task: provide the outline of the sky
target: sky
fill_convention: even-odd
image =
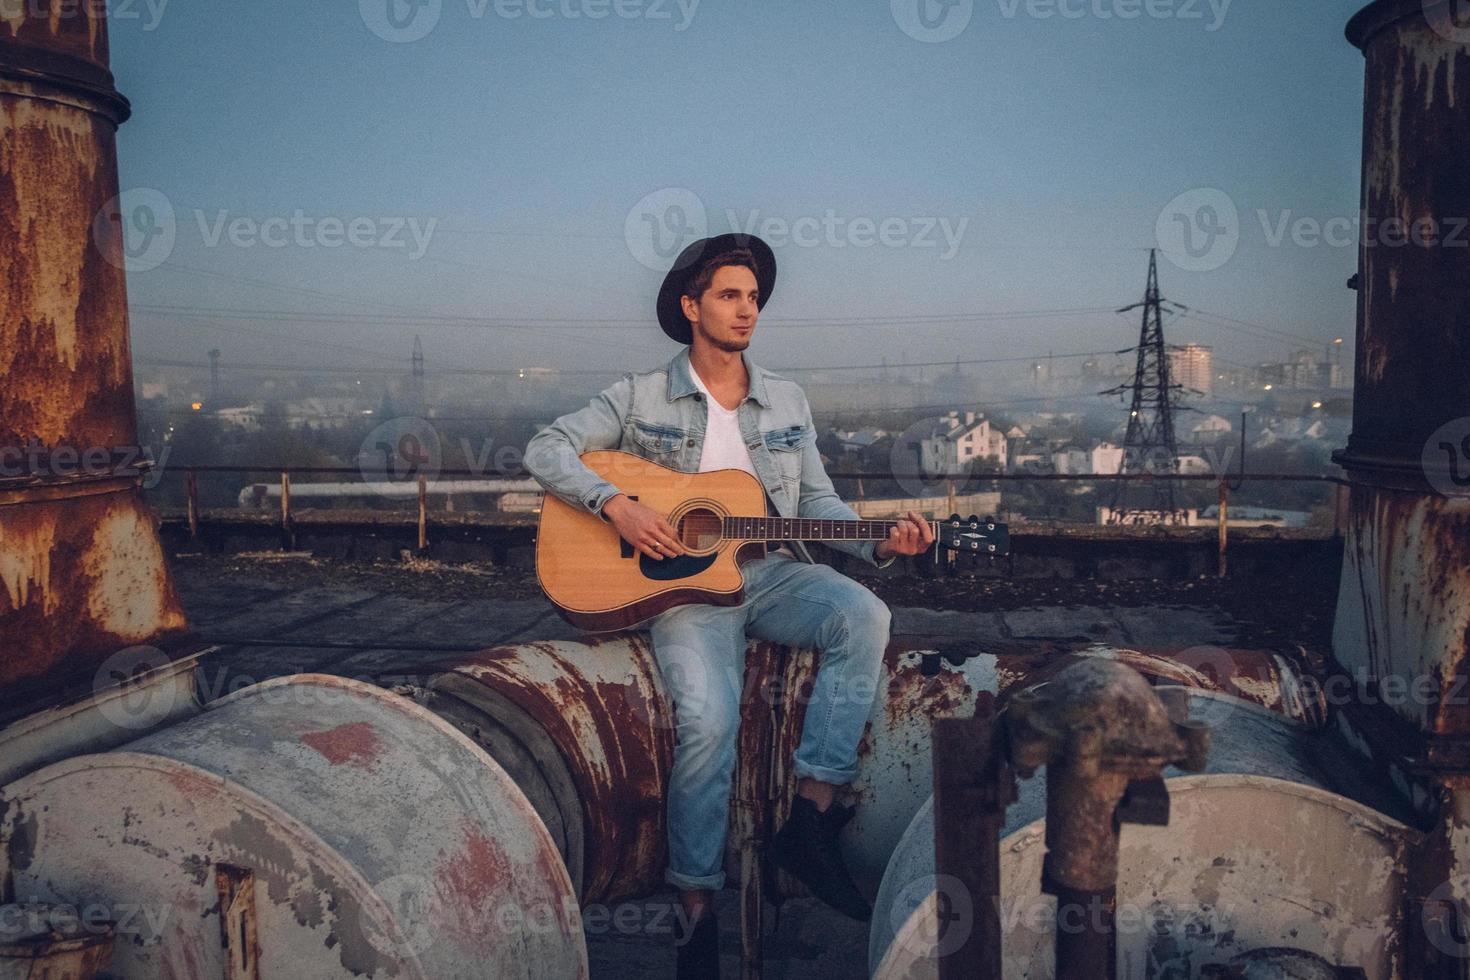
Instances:
[[[200,358],[217,346],[227,362],[386,364],[406,361],[414,334],[422,335],[428,366],[644,368],[676,352],[652,318],[654,295],[677,246],[700,234],[752,229],[774,245],[780,271],[751,353],[770,369],[1110,351],[1137,342],[1138,315],[1113,312],[1141,298],[1150,248],[1159,247],[1163,294],[1192,311],[1168,321],[1170,343],[1211,343],[1220,359],[1251,364],[1352,335],[1362,107],[1362,57],[1342,35],[1357,0],[296,0],[111,0],[113,73],[135,112],[118,134],[134,337],[138,357]]]

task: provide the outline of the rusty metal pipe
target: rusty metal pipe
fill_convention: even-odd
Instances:
[[[1362,207],[1353,429],[1347,448],[1335,457],[1347,472],[1351,484],[1344,565],[1333,644],[1337,661],[1373,695],[1385,683],[1428,689],[1416,697],[1390,699],[1399,720],[1426,738],[1425,758],[1446,771],[1470,772],[1470,702],[1454,695],[1470,668],[1470,411],[1470,249],[1465,246],[1465,224],[1470,218],[1470,182],[1465,179],[1464,150],[1470,139],[1470,24],[1459,24],[1451,0],[1377,0],[1350,22],[1347,36],[1365,55],[1365,94]]]
[[[141,488],[118,196],[115,130],[131,111],[109,72],[105,4],[100,0],[69,3],[20,3],[0,9],[0,283],[0,455],[0,634],[7,640],[0,681],[6,717],[50,706],[74,681],[88,685],[100,664],[118,649],[145,642],[162,645],[183,631],[184,619]]]
[[[1166,765],[1179,765],[1191,771],[1203,770],[1209,739],[1208,728],[1176,723],[1150,684],[1135,670],[1110,660],[1083,661],[1058,673],[1052,680],[1017,693],[1007,709],[1011,759],[1023,777],[1047,766],[1046,823],[1042,891],[1057,898],[1054,933],[1057,980],[1110,980],[1116,976],[1116,936],[1113,926],[1121,823],[1168,824],[1168,799],[1161,776]]]

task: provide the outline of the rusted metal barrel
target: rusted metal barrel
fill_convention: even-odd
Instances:
[[[9,888],[18,899],[105,909],[118,928],[112,973],[126,978],[281,977],[509,978],[586,977],[588,968],[576,897],[553,842],[534,810],[506,773],[460,732],[414,702],[366,684],[334,677],[299,675],[268,681],[212,703],[204,713],[108,752],[72,757],[7,785],[2,837]]]
[[[1205,691],[1178,692],[1188,698],[1185,717],[1211,719],[1211,746],[1205,774],[1183,776],[1170,769],[1168,826],[1127,825],[1122,830],[1112,919],[1116,933],[1119,976],[1200,976],[1210,964],[1232,964],[1244,953],[1281,947],[1303,948],[1341,965],[1362,968],[1370,980],[1408,978],[1399,930],[1414,851],[1420,840],[1409,807],[1371,780],[1352,778],[1361,761],[1330,729],[1310,728],[1246,702]],[[940,959],[962,943],[987,896],[969,894],[956,879],[936,876],[933,810],[926,802],[896,847],[875,901],[868,956],[874,980],[938,980]],[[1055,976],[1053,949],[1058,927],[1084,932],[1097,912],[1081,907],[1070,921],[1057,924],[1055,900],[1040,887],[1048,854],[1046,771],[1022,782],[1002,832],[999,906],[1005,977],[1047,980]]]
[[[483,746],[517,780],[555,838],[583,903],[609,903],[659,890],[666,862],[665,802],[673,749],[672,709],[646,633],[633,632],[602,638],[496,647],[439,662],[417,697]],[[891,643],[885,654],[885,686],[877,694],[859,750],[859,774],[849,790],[857,811],[840,836],[845,859],[859,886],[874,892],[896,844],[932,790],[931,733],[935,718],[971,716],[978,704],[1019,683],[1033,683],[1079,658],[1060,652],[1049,658],[956,649],[923,637],[909,635]],[[790,772],[820,654],[752,640],[746,651],[746,673],[725,866],[730,882],[741,881],[741,848],[748,842],[768,839],[789,813],[796,781]],[[1154,680],[1246,695],[1294,719],[1318,723],[1323,713],[1288,660],[1248,651],[1195,647],[1175,657],[1098,647],[1079,655],[1125,662]],[[422,670],[423,664],[378,664],[374,667],[395,676]],[[780,894],[798,894],[797,886],[779,874]]]
[[[185,624],[163,557],[152,516],[141,497],[120,215],[114,131],[129,113],[128,103],[117,93],[109,70],[104,0],[7,3],[0,8],[0,344],[0,622],[0,684],[7,716],[46,706],[73,676],[89,682],[95,666],[117,649],[145,642],[164,646]]]
[[[1349,23],[1348,38],[1364,52],[1366,67],[1362,204],[1364,220],[1360,253],[1354,428],[1347,449],[1336,457],[1352,480],[1344,566],[1334,636],[1335,657],[1368,691],[1427,739],[1420,761],[1450,771],[1470,771],[1470,701],[1459,690],[1470,663],[1470,317],[1470,183],[1464,151],[1470,140],[1470,23],[1455,20],[1464,4],[1436,0],[1378,0]]]

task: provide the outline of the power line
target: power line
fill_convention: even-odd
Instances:
[[[921,362],[909,362],[851,365],[817,365],[784,367],[776,373],[808,373],[984,365],[1032,362],[1046,358],[1073,359],[1123,354],[1128,351],[1107,350],[1083,352]],[[318,373],[352,375],[394,375],[406,373],[403,367],[362,367],[297,364],[272,364],[253,362],[226,362],[224,366],[230,370],[254,373]],[[430,375],[506,377],[525,378],[527,369],[493,369],[450,367],[425,372]],[[607,377],[624,373],[617,369],[581,369],[533,368],[528,370],[553,372],[559,376]],[[147,366],[204,369],[210,366],[203,362],[163,358],[137,358],[136,362]]]
[[[652,317],[614,318],[563,317],[493,317],[430,313],[404,314],[339,314],[286,310],[253,310],[157,304],[135,304],[133,310],[161,317],[200,317],[259,320],[270,322],[326,323],[346,325],[452,325],[538,329],[545,325],[559,325],[580,328],[650,328]],[[1109,307],[974,313],[877,316],[782,317],[764,320],[766,324],[796,328],[838,327],[856,324],[941,325],[1095,315],[1112,312]]]

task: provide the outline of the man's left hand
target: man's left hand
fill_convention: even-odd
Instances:
[[[891,529],[887,539],[879,542],[875,550],[875,557],[881,561],[897,555],[912,556],[925,552],[934,543],[934,534],[932,525],[916,512],[910,511]]]

